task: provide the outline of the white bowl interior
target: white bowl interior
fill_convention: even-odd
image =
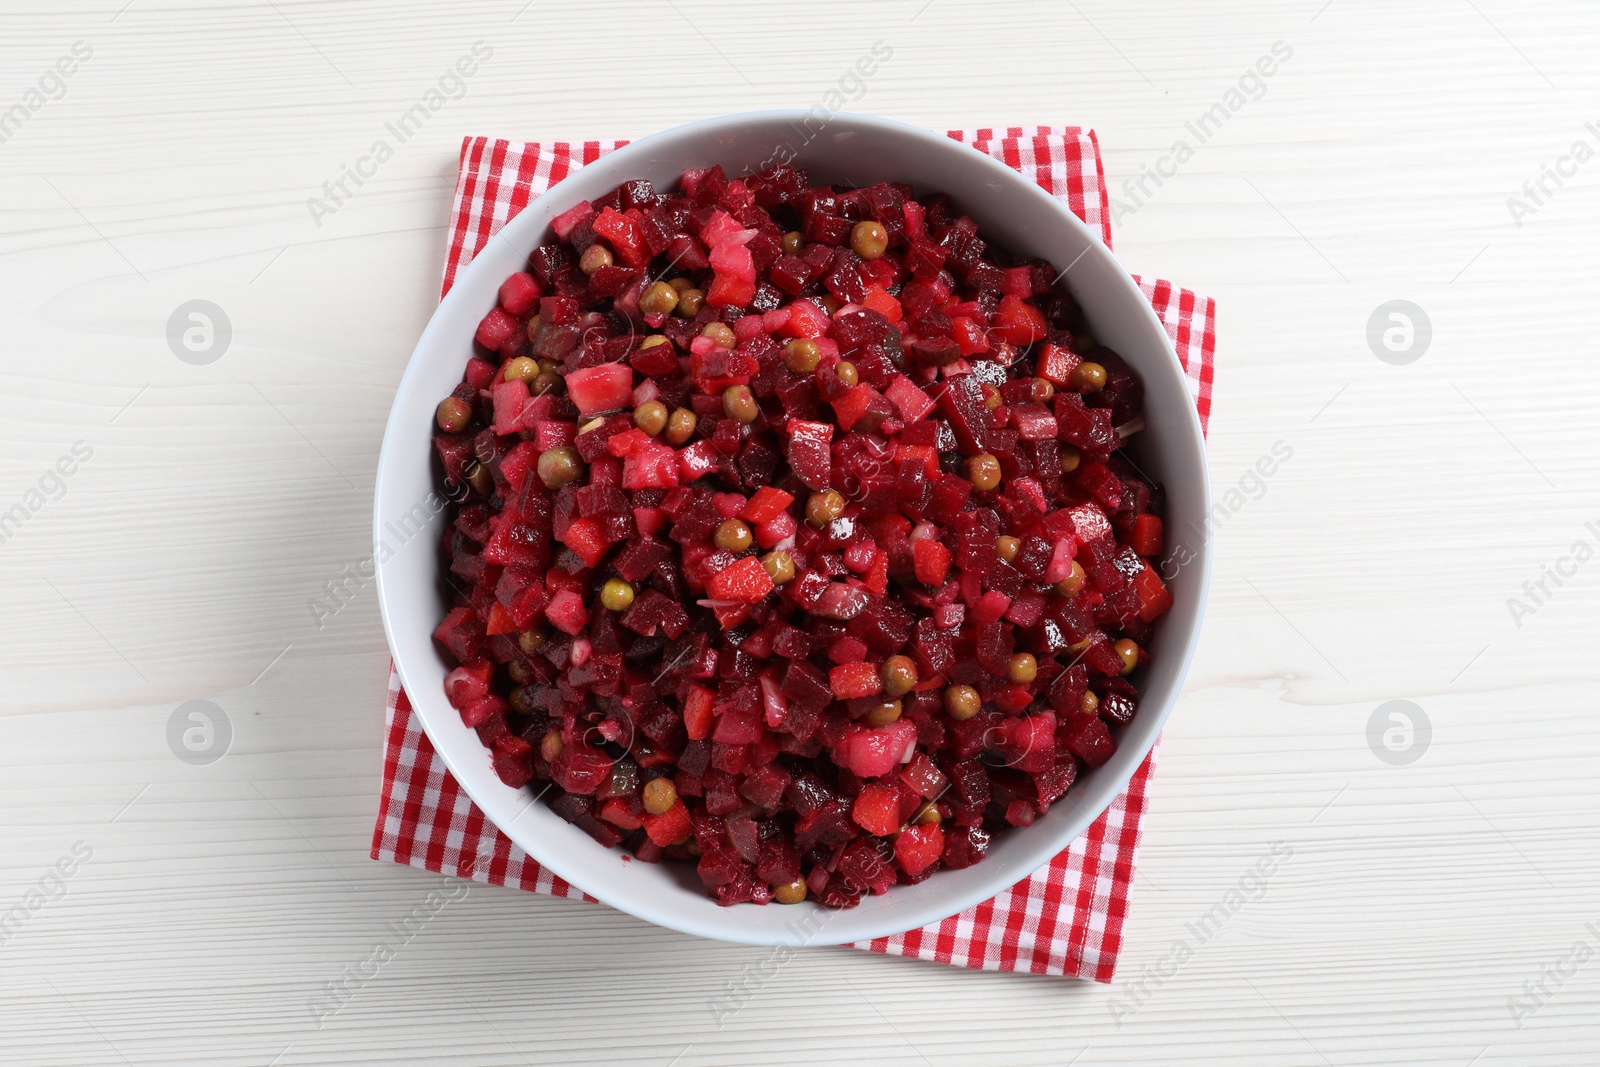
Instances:
[[[1201,537],[1183,542],[1191,554],[1169,581],[1176,605],[1158,627],[1136,717],[1118,733],[1119,751],[1105,766],[1081,775],[1070,794],[1031,827],[997,835],[985,861],[962,871],[942,871],[921,884],[865,898],[858,908],[834,913],[813,905],[721,908],[703,893],[689,865],[642,863],[597,843],[521,790],[504,786],[493,773],[487,751],[444,698],[441,681],[451,666],[430,638],[445,609],[437,550],[446,516],[433,514],[425,532],[408,535],[436,497],[430,439],[434,407],[459,382],[477,322],[496,302],[496,289],[549,234],[550,218],[581,199],[594,199],[624,180],[643,177],[668,186],[686,169],[719,163],[734,177],[793,155],[816,181],[865,185],[887,180],[910,181],[918,192],[945,190],[979,223],[982,233],[1015,251],[1073,265],[1065,283],[1083,307],[1098,338],[1121,354],[1145,381],[1147,424],[1138,448],[1140,466],[1166,488],[1169,553],[1183,531],[1201,531],[1209,505],[1202,437],[1192,400],[1167,335],[1126,271],[1092,231],[1032,181],[989,157],[938,134],[882,119],[840,114],[822,123],[803,112],[764,112],[707,120],[645,138],[582,168],[508,222],[462,273],[421,336],[403,377],[386,430],[378,470],[375,510],[380,608],[396,663],[419,720],[457,781],[494,824],[548,869],[607,904],[658,924],[697,935],[751,944],[838,944],[890,935],[953,915],[1029,875],[1083,832],[1108,806],[1151,748],[1176,699],[1196,643],[1209,573],[1209,547]]]

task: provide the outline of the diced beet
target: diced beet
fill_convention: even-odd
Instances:
[[[588,614],[581,599],[577,594],[564,589],[553,596],[546,610],[546,616],[554,626],[566,633],[576,635],[582,633],[588,618]]]
[[[588,416],[601,412],[612,411],[628,406],[631,401],[632,383],[632,370],[626,364],[607,364],[569,373],[566,377],[568,392],[581,415]]]
[[[1015,345],[1025,345],[1042,338],[1046,332],[1046,325],[1043,314],[1017,296],[1007,295],[1002,298],[994,317],[995,331],[1002,340]]]
[[[840,856],[836,879],[844,883],[840,888],[843,892],[854,894],[863,892],[884,893],[895,884],[896,876],[893,868],[870,842],[858,840],[848,845]]]
[[[755,557],[746,557],[714,575],[706,586],[711,596],[717,599],[753,603],[765,597],[774,587],[765,567]]]
[[[869,602],[869,597],[863,589],[846,583],[838,582],[826,584],[811,611],[814,615],[844,621],[854,618],[864,610]]]
[[[958,446],[963,455],[972,455],[983,451],[987,448],[988,425],[989,420],[979,380],[971,375],[959,375],[942,382],[936,397],[938,408],[948,419],[955,433]]]
[[[835,428],[831,425],[790,418],[787,427],[787,459],[796,476],[808,489],[819,490],[829,488],[831,461],[830,444]]]
[[[1055,417],[1045,405],[1040,403],[1024,403],[1011,407],[1012,424],[1024,440],[1046,440],[1055,438],[1058,431],[1058,427]]]
[[[458,663],[465,663],[477,658],[477,651],[484,637],[483,625],[469,607],[457,607],[450,612],[435,631],[434,637],[450,651]]]
[[[901,772],[901,779],[919,795],[928,799],[935,799],[942,794],[949,784],[945,776],[924,752],[919,752]]]
[[[830,670],[829,685],[836,699],[845,700],[874,695],[882,690],[882,683],[877,665],[864,662],[842,663]]]
[[[886,397],[894,403],[906,423],[914,423],[926,417],[934,408],[934,403],[927,394],[908,378],[903,375],[895,375],[885,392]]]
[[[730,710],[719,717],[712,734],[712,740],[721,744],[734,745],[750,744],[760,739],[763,732],[759,711],[751,710]]]
[[[492,675],[492,664],[481,662],[472,666],[460,666],[449,673],[445,680],[445,688],[448,700],[453,707],[461,709],[473,702],[489,695],[489,686]]]
[[[1155,571],[1146,565],[1134,581],[1134,585],[1138,592],[1140,606],[1138,616],[1140,620],[1147,623],[1153,621],[1170,609],[1173,603],[1172,595]]]
[[[852,807],[852,819],[870,834],[883,837],[893,834],[900,826],[898,790],[891,784],[866,783],[857,795]]]
[[[795,497],[785,491],[765,486],[759,487],[739,513],[739,517],[748,523],[755,525],[766,523],[784,513]]]
[[[668,488],[678,485],[680,477],[680,457],[672,449],[650,439],[629,452],[624,459],[622,481],[623,487],[630,490],[657,488]]]
[[[682,840],[693,832],[693,823],[687,808],[681,798],[666,813],[659,815],[648,814],[643,818],[645,829],[651,841],[663,846]]]
[[[918,581],[931,586],[938,586],[943,583],[950,569],[951,555],[949,549],[937,541],[926,539],[915,542],[913,546],[914,568]]]
[[[945,834],[938,824],[910,826],[895,839],[894,849],[897,862],[906,873],[913,876],[921,874],[941,858],[945,849]]]
[[[819,711],[834,699],[828,681],[819,668],[802,660],[789,662],[782,683],[782,690],[794,706]],[[789,725],[793,725],[794,720],[790,719]]]
[[[983,859],[986,854],[990,841],[990,834],[979,825],[953,827],[946,835],[944,851],[942,858],[946,866],[952,869],[961,869],[971,866]]]
[[[1091,767],[1100,767],[1114,754],[1116,746],[1104,721],[1094,715],[1079,715],[1062,723],[1063,739],[1072,752]]]
[[[478,727],[493,720],[502,719],[509,709],[509,704],[501,696],[490,694],[468,702],[460,708],[460,714],[464,725],[471,727]]]
[[[1037,373],[1058,388],[1065,389],[1071,384],[1073,372],[1083,362],[1082,358],[1068,348],[1052,344],[1046,344],[1041,347],[1036,363]]]
[[[520,327],[517,318],[498,306],[490,311],[479,324],[475,337],[478,343],[491,350],[498,350],[503,346],[516,334]]]
[[[529,392],[526,384],[520,380],[496,383],[493,390],[494,418],[494,429],[496,434],[512,434],[521,429],[522,412],[529,399]]]
[[[1115,679],[1107,684],[1119,683],[1126,687],[1126,691],[1110,690],[1101,697],[1098,712],[1101,717],[1109,722],[1122,725],[1131,721],[1137,708],[1137,693],[1121,679]]]
[[[870,778],[886,774],[901,764],[915,743],[916,737],[915,727],[907,720],[901,719],[882,727],[868,727],[852,726],[835,748],[835,760],[861,778]]]
[[[649,254],[642,231],[634,218],[606,206],[592,222],[595,232],[610,243],[620,262],[629,267],[638,268],[644,267],[649,261]]]

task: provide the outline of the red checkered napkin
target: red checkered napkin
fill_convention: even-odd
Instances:
[[[1037,872],[995,897],[940,922],[854,947],[982,969],[1043,973],[1111,981],[1117,959],[1148,785],[1157,756],[1153,750],[1112,805],[1084,834]],[[545,870],[494,828],[448,773],[418,724],[391,664],[382,793],[372,857],[562,897],[586,896]],[[458,272],[509,218],[566,175],[627,142],[523,143],[469,137],[463,144],[442,289],[448,291]],[[1069,127],[952,130],[949,135],[1027,174],[1110,241],[1109,209],[1097,141],[1092,131]],[[1165,282],[1138,280],[1176,345],[1204,427],[1210,414],[1214,343],[1214,302]]]

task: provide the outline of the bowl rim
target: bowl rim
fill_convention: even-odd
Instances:
[[[652,899],[619,901],[609,888],[569,865],[561,849],[534,850],[488,814],[500,805],[478,794],[479,769],[463,766],[449,743],[435,736],[421,699],[412,698],[413,715],[462,791],[483,811],[488,824],[503,833],[545,869],[608,906],[666,928],[693,935],[751,945],[794,944],[795,938],[772,936],[758,928],[700,923]],[[1031,199],[1035,210],[1056,214],[1088,240],[1084,256],[1096,256],[1135,297],[1146,331],[1160,338],[1174,376],[1185,378],[1171,338],[1144,293],[1097,232],[1034,180],[993,157],[922,126],[840,110],[827,116],[828,125],[844,123],[863,133],[887,132],[966,152],[1009,193]],[[1193,624],[1180,651],[1169,697],[1156,712],[1149,743],[1117,773],[1105,803],[1091,811],[1063,796],[1074,816],[1035,847],[1041,866],[1080,837],[1108,810],[1158,743],[1162,727],[1176,705],[1196,651],[1204,620],[1212,571],[1212,540],[1206,536],[1181,567],[1197,572]],[[456,272],[451,288],[434,308],[407,361],[384,430],[374,487],[373,526],[375,543],[381,542],[387,514],[384,489],[390,467],[401,462],[401,440],[416,429],[403,423],[401,402],[413,380],[423,376],[423,355],[441,344],[446,309],[472,301],[486,284],[495,289],[504,278],[489,275],[492,257],[477,254]],[[574,171],[533,199],[488,237],[503,236],[537,199],[560,201],[563,188],[596,165],[643,157],[676,140],[762,122],[802,122],[815,113],[796,108],[737,112],[689,122],[637,139]],[[1038,869],[1038,865],[1018,878],[1000,883],[983,882],[965,891],[908,902],[904,908],[883,911],[883,930],[803,938],[807,945],[839,944],[889,936],[937,922],[1008,890]],[[1201,514],[1208,514],[1212,505],[1203,434],[1193,402],[1185,405],[1182,426],[1164,423],[1162,433],[1187,436],[1182,447],[1199,455]],[[393,664],[407,693],[416,693],[397,639],[394,607],[382,561],[375,568],[379,608]]]

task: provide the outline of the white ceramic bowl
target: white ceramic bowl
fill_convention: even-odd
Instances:
[[[818,128],[817,118],[798,111],[741,114],[689,124],[635,142],[575,172],[512,219],[460,275],[421,336],[400,384],[382,446],[375,498],[375,538],[387,546],[376,569],[380,609],[396,663],[419,720],[457,781],[499,829],[552,872],[610,906],[666,927],[700,936],[748,944],[840,944],[884,936],[934,922],[982,901],[1033,872],[1075,839],[1104,811],[1150,750],[1175,701],[1198,638],[1209,571],[1209,548],[1200,536],[1209,502],[1201,429],[1174,350],[1148,302],[1099,237],[1034,182],[988,156],[937,133],[878,118],[836,113]],[[857,908],[832,913],[813,904],[719,907],[702,890],[689,864],[645,864],[599,844],[539,803],[529,805],[529,790],[508,788],[494,775],[486,749],[445,700],[441,683],[450,666],[430,637],[445,609],[436,550],[446,517],[435,514],[426,533],[401,539],[396,532],[426,513],[433,488],[430,438],[434,406],[459,383],[478,320],[496,303],[497,288],[549,234],[550,219],[581,199],[595,199],[624,180],[642,177],[668,187],[688,168],[720,164],[731,176],[753,171],[793,154],[814,181],[863,186],[886,180],[908,181],[919,191],[947,191],[987,236],[1018,252],[1072,267],[1066,281],[1100,340],[1121,354],[1144,379],[1148,428],[1136,438],[1142,468],[1166,487],[1168,540],[1187,549],[1169,584],[1176,604],[1158,626],[1138,714],[1118,735],[1119,750],[1107,764],[1080,776],[1068,796],[1031,827],[998,834],[983,863],[863,900]]]

